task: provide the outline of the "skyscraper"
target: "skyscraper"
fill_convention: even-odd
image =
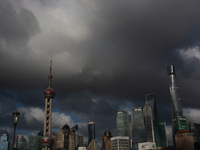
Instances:
[[[116,121],[117,123],[117,135],[120,136],[128,136],[130,139],[129,126],[129,119],[128,114],[127,112],[122,110],[118,110],[117,113]]]
[[[90,121],[89,123],[88,121],[88,146],[92,140],[95,139],[95,122],[94,121]]]
[[[173,140],[174,146],[175,144],[175,134],[180,130],[188,129],[187,128],[186,117],[183,117],[183,115],[181,101],[179,94],[179,88],[177,84],[177,80],[174,66],[172,65],[171,65],[167,67],[167,71],[169,84],[169,88],[171,97],[172,116],[172,124]]]
[[[9,135],[6,131],[5,129],[5,131],[1,136],[0,149],[3,150],[8,150],[9,146],[9,140],[8,142],[9,138]]]
[[[154,135],[153,121],[152,116],[152,112],[151,107],[148,105],[147,100],[143,109],[143,112],[145,127],[147,139],[147,142],[155,142]]]
[[[105,134],[102,136],[102,150],[111,150],[111,140],[112,134],[111,136],[111,131],[107,130],[103,133]]]
[[[27,147],[27,142],[23,135],[19,134],[17,136],[17,144],[16,142],[17,146],[17,149],[26,149]]]
[[[196,150],[200,149],[200,124],[190,122],[189,124],[188,122],[189,131],[193,133],[193,135],[195,150]]]
[[[152,114],[152,119],[158,122],[157,111],[156,96],[156,94],[154,93],[150,93],[152,94],[146,94],[146,100],[148,104],[151,108]]]
[[[138,149],[138,143],[142,143],[147,141],[146,136],[145,126],[144,121],[142,107],[137,107],[139,108],[133,109],[131,111],[131,118],[132,134],[132,142],[133,140],[132,147],[134,149]]]

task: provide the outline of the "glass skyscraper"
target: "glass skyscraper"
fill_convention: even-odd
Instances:
[[[145,127],[147,139],[147,142],[155,142],[154,135],[153,121],[152,116],[152,112],[151,108],[148,104],[146,100],[146,103],[143,109],[143,112]]]
[[[89,123],[88,121],[88,146],[92,140],[95,139],[95,122],[94,121],[90,121]]]
[[[116,121],[117,123],[117,136],[128,136],[130,139],[129,126],[129,119],[128,114],[127,112],[122,110],[118,110],[117,113]]]
[[[200,149],[200,124],[194,123],[190,123],[192,122],[188,123],[189,131],[193,133],[193,135],[195,150],[196,150]]]
[[[131,111],[131,118],[132,134],[132,148],[134,149],[138,149],[138,143],[146,142],[147,141],[146,136],[145,126],[144,121],[142,107],[137,107],[139,108],[133,109]]]
[[[175,69],[173,65],[171,65],[167,67],[167,71],[168,77],[169,87],[171,98],[172,114],[172,125],[173,139],[174,147],[175,145],[175,134],[180,130],[188,129],[187,128],[186,117],[183,117],[183,115],[181,101],[179,94],[179,88],[177,84],[176,73],[175,74]]]
[[[152,94],[147,94],[146,96],[146,100],[148,104],[151,108],[152,114],[152,119],[156,121],[158,121],[157,112],[156,96],[156,94],[154,93],[150,93]]]
[[[17,148],[18,150],[21,149],[26,149],[27,147],[27,142],[23,135],[19,134],[17,136]]]

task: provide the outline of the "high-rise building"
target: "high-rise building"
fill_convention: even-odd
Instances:
[[[168,77],[169,87],[171,98],[172,114],[172,126],[173,142],[175,146],[175,134],[180,130],[188,129],[187,128],[186,117],[183,117],[183,115],[181,101],[179,94],[179,88],[177,84],[177,80],[174,66],[172,65],[171,65],[167,67],[167,71]]]
[[[42,150],[42,148],[40,144],[40,140],[43,136],[44,131],[42,130],[37,134],[36,138],[36,142],[35,140],[36,144],[36,150]]]
[[[146,100],[148,104],[151,108],[152,114],[152,119],[158,122],[157,111],[156,95],[155,93],[150,93],[152,94],[146,94]]]
[[[186,150],[194,150],[194,146],[193,135],[190,131],[186,130],[179,130],[176,134],[175,136],[176,146],[177,149]]]
[[[98,150],[96,141],[94,140],[96,139],[92,139],[92,140],[87,147],[86,150]]]
[[[119,136],[115,137],[112,137],[111,140],[111,150],[130,150],[129,139],[129,137],[127,136]]]
[[[165,147],[169,146],[168,145],[166,130],[166,124],[165,122],[159,123],[157,121],[153,120],[154,136],[157,149],[158,148]]]
[[[17,144],[16,142],[17,148],[18,150],[21,149],[26,149],[27,147],[27,142],[24,136],[20,134],[17,134]]]
[[[142,107],[137,107],[139,108],[133,109],[131,111],[131,118],[132,134],[132,148],[134,149],[138,149],[138,143],[142,143],[147,141],[146,136],[146,134],[145,127],[143,114]]]
[[[107,130],[103,133],[105,134],[102,136],[102,150],[111,150],[111,140],[112,134],[111,136],[111,131]]]
[[[6,131],[6,128],[5,131],[1,136],[0,150],[8,150],[9,148],[9,144],[10,146],[8,139],[9,141],[9,135]]]
[[[88,121],[88,146],[92,140],[95,139],[95,122],[94,121],[90,121],[89,123]]]
[[[129,119],[128,114],[127,112],[122,110],[118,110],[117,113],[116,121],[117,123],[117,135],[120,136],[128,136],[130,139],[130,135],[129,131],[130,133],[129,126]]]
[[[56,134],[53,132],[51,136],[53,138],[54,142],[53,146],[52,144],[52,149],[55,150],[56,149],[56,145],[58,136],[58,134]]]
[[[193,137],[195,150],[199,150],[200,148],[200,124],[190,122],[189,124],[188,122],[189,131],[193,133]]]
[[[145,126],[147,141],[148,142],[155,142],[154,134],[153,121],[152,116],[152,112],[151,108],[147,102],[147,100],[143,109],[144,122]]]
[[[29,136],[29,143],[28,141],[29,145],[28,143],[28,149],[31,150],[36,150],[36,136]]]

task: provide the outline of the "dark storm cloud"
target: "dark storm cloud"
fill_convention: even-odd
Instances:
[[[194,47],[200,41],[200,16],[199,1],[175,1],[127,0],[121,1],[111,0],[107,1],[103,0],[99,1],[75,1],[71,2],[65,1],[45,1],[29,2],[35,5],[31,8],[21,0],[21,7],[17,7],[10,1],[1,1],[0,4],[0,50],[1,56],[0,65],[2,72],[0,76],[1,101],[6,106],[4,98],[9,99],[5,92],[8,90],[13,110],[17,101],[23,107],[35,107],[44,108],[44,102],[42,94],[47,85],[47,78],[49,66],[50,51],[53,50],[53,87],[56,92],[56,102],[53,107],[70,115],[70,113],[84,121],[94,120],[98,128],[97,135],[99,138],[107,127],[111,130],[116,130],[116,109],[125,108],[129,101],[133,107],[144,106],[145,94],[155,92],[157,95],[159,120],[164,121],[171,122],[170,107],[170,99],[166,69],[167,65],[171,64],[175,65],[181,97],[184,103],[183,106],[195,107],[199,107],[197,100],[199,97],[198,90],[200,86],[198,83],[200,74],[198,70],[199,60],[192,60],[187,66],[184,61],[180,56],[177,49],[186,49],[189,47]],[[31,120],[30,126],[26,126],[26,121],[23,115],[22,116],[20,128],[28,129],[37,124],[37,120]],[[189,103],[188,98],[191,105],[185,105]],[[86,131],[83,135],[87,136]],[[164,116],[168,114],[169,117]]]

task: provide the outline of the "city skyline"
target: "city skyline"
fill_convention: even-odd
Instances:
[[[197,119],[200,113],[200,96],[199,92],[200,86],[200,30],[199,1],[192,3],[185,0],[172,2],[167,1],[143,0],[137,1],[121,0],[100,1],[92,0],[68,1],[60,0],[56,1],[52,0],[35,1],[27,0],[20,0],[17,2],[10,0],[2,0],[0,3],[0,19],[2,23],[0,26],[0,66],[1,70],[0,79],[0,118],[2,122],[0,126],[0,131],[3,133],[6,126],[11,141],[13,127],[11,116],[13,111],[20,111],[20,119],[16,129],[16,133],[21,133],[26,137],[37,133],[44,128],[44,108],[45,104],[43,96],[43,91],[48,85],[47,75],[49,74],[49,63],[52,50],[53,68],[53,80],[52,87],[56,92],[56,96],[53,100],[52,117],[52,131],[58,132],[60,126],[66,123],[71,127],[78,123],[80,133],[84,135],[84,143],[87,143],[87,123],[90,121],[95,121],[95,134],[98,146],[101,145],[101,138],[105,130],[108,129],[112,132],[112,136],[117,136],[116,115],[116,110],[125,110],[129,112],[133,109],[143,106],[145,101],[145,95],[149,93],[156,93],[156,101],[158,118],[159,122],[166,122],[168,136],[171,136],[171,100],[168,83],[167,65],[175,65],[183,111],[183,116],[187,117],[187,122],[193,122],[200,123]]]

